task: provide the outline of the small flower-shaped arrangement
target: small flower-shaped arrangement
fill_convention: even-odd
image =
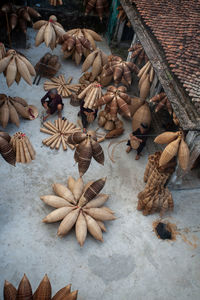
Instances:
[[[44,218],[42,222],[51,223],[61,221],[58,231],[58,236],[63,236],[68,234],[75,224],[75,231],[77,240],[81,247],[83,245],[87,235],[87,231],[96,239],[103,242],[102,231],[106,231],[103,221],[115,220],[114,212],[107,207],[103,206],[109,197],[107,194],[99,194],[106,182],[106,178],[102,178],[98,180],[89,182],[85,185],[81,177],[76,180],[72,176],[68,177],[67,186],[55,182],[52,187],[56,195],[49,195],[41,196],[42,201],[56,209]]]
[[[110,108],[110,112],[112,116],[117,117],[117,113],[119,112],[123,112],[124,115],[128,117],[131,117],[131,113],[128,104],[130,104],[131,99],[129,95],[127,93],[127,88],[123,86],[121,86],[117,88],[114,86],[109,86],[105,95],[100,98],[97,102],[97,107],[101,106],[105,104],[109,104]]]
[[[103,150],[101,146],[98,142],[97,140],[96,133],[93,131],[88,131],[87,133],[75,132],[70,136],[69,135],[68,141],[69,143],[76,146],[76,148],[74,156],[75,161],[78,163],[78,167],[80,176],[83,176],[88,169],[90,165],[92,157],[100,164],[104,165],[104,154]]]

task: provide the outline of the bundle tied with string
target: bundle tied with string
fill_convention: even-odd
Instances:
[[[176,163],[172,162],[167,164],[163,167],[159,167],[159,160],[161,156],[162,152],[160,151],[153,154],[149,156],[148,162],[145,171],[144,176],[144,180],[146,183],[145,189],[138,194],[138,204],[137,209],[143,211],[143,215],[152,214],[159,211],[162,216],[167,210],[173,210],[174,205],[172,196],[167,187],[166,188],[166,183],[169,178],[174,171]]]
[[[78,95],[78,99],[84,99],[84,103],[83,107],[86,108],[91,109],[95,109],[97,106],[98,101],[102,96],[102,90],[101,86],[98,82],[94,82],[89,85]]]
[[[16,155],[16,162],[21,163],[29,163],[33,160],[35,159],[35,151],[29,139],[26,135],[27,134],[20,132],[16,132],[12,137],[10,142]]]

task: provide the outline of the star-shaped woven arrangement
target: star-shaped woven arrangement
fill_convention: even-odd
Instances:
[[[71,82],[73,78],[71,77],[70,76],[66,82],[64,75],[60,75],[57,77],[51,78],[51,81],[45,81],[44,84],[44,90],[48,91],[54,88],[58,89],[57,90],[59,95],[60,95],[64,98],[70,97],[72,95],[72,91],[73,92],[77,93],[80,89],[81,88],[81,84],[71,84]]]

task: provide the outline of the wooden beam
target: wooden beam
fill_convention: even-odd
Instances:
[[[177,117],[179,119],[180,125],[183,130],[200,130],[200,117],[190,99],[186,94],[180,82],[176,79],[174,75],[171,71],[166,61],[158,43],[155,38],[147,27],[143,23],[139,14],[135,6],[128,0],[120,0],[121,4],[127,15],[132,25],[134,30],[142,45],[148,57],[151,62],[160,82],[161,83]]]

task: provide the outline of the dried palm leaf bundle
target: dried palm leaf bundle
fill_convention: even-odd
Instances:
[[[39,46],[41,43],[45,42],[46,46],[51,48],[53,50],[57,45],[59,37],[60,39],[65,33],[65,31],[60,23],[57,22],[57,17],[53,15],[51,15],[48,21],[44,20],[37,21],[37,22],[33,24],[33,28],[36,30],[38,30],[38,32],[35,39],[35,46]]]
[[[6,56],[6,50],[4,44],[0,42],[0,60]]]
[[[169,178],[175,169],[176,162],[172,162],[167,164],[161,168],[159,166],[159,162],[162,152],[160,151],[149,156],[148,162],[145,171],[144,176],[144,180],[146,183],[145,189],[138,194],[138,204],[137,209],[143,211],[143,215],[152,214],[159,211],[162,216],[167,210],[173,210],[174,205],[172,195],[166,187],[166,183]]]
[[[63,5],[63,1],[61,0],[49,0],[50,5],[55,6]]]
[[[45,128],[40,128],[40,132],[46,133],[50,135],[50,137],[43,140],[42,143],[48,147],[52,149],[54,149],[54,148],[58,150],[62,143],[63,151],[67,150],[67,146],[69,146],[72,150],[76,147],[68,141],[68,137],[72,134],[76,132],[80,132],[82,130],[74,124],[70,122],[67,120],[63,120],[59,117],[58,119],[54,121],[54,124],[49,121],[43,123],[43,124]]]
[[[145,103],[137,109],[133,116],[132,121],[132,127],[133,131],[137,130],[140,126],[141,123],[145,123],[150,127],[152,117],[151,116],[151,112],[148,104],[146,103]]]
[[[173,112],[173,110],[171,104],[166,95],[164,92],[160,92],[162,93],[156,95],[150,99],[150,103],[151,102],[155,105],[156,109],[155,107],[155,112],[157,112],[163,108],[164,108],[168,111],[171,116]]]
[[[99,194],[106,182],[106,178],[102,178],[98,180],[90,182],[85,185],[81,176],[76,180],[70,176],[67,182],[67,186],[55,182],[52,186],[56,195],[46,195],[40,197],[43,202],[55,208],[57,208],[44,218],[42,222],[51,223],[61,221],[58,231],[58,235],[62,237],[70,232],[70,231],[75,225],[75,231],[77,240],[81,247],[83,246],[87,235],[87,231],[96,239],[103,242],[102,230],[104,231],[105,227],[103,222],[116,219],[113,212],[109,208],[104,206],[109,197],[107,194]]]
[[[178,161],[181,168],[185,171],[188,169],[190,152],[187,144],[184,140],[184,136],[182,132],[180,131],[176,131],[178,132],[165,132],[156,137],[154,141],[155,142],[159,144],[168,144],[163,151],[160,158],[159,162],[159,166],[163,166],[176,156],[178,156]]]
[[[1,59],[0,60],[0,73],[4,72],[3,73],[6,78],[7,84],[9,88],[16,80],[17,84],[18,84],[21,78],[22,77],[28,84],[32,85],[32,81],[31,76],[35,76],[36,75],[34,67],[32,65],[26,57],[20,53],[19,53],[12,49],[11,49],[6,52],[6,56],[5,56]]]
[[[5,128],[10,120],[10,122],[15,124],[18,128],[19,127],[20,121],[19,116],[31,120],[35,119],[36,116],[37,118],[38,113],[37,108],[34,106],[29,106],[27,102],[22,98],[16,97],[9,97],[4,94],[0,94],[0,122],[3,128]]]
[[[78,96],[79,99],[84,99],[84,108],[86,108],[93,109],[97,107],[97,103],[102,96],[102,90],[101,85],[97,82],[93,82],[84,89]]]
[[[103,96],[98,100],[96,105],[97,107],[101,107],[102,105],[107,104],[110,106],[110,113],[113,117],[117,117],[117,113],[121,113],[122,112],[125,116],[130,118],[131,116],[130,110],[128,104],[130,104],[131,100],[130,96],[125,92],[127,92],[127,88],[123,86],[121,86],[117,88],[113,86],[109,86],[105,95]]]
[[[10,143],[10,140],[11,138],[8,133],[0,131],[0,153],[5,161],[14,166],[15,166],[16,160],[15,156],[15,152],[14,152],[12,147]]]
[[[103,15],[109,12],[109,8],[110,2],[109,0],[86,0],[85,2],[86,6],[85,11],[85,15],[87,15],[93,11],[93,12],[97,13],[101,21],[103,20]]]
[[[16,158],[16,162],[21,163],[29,163],[33,160],[35,159],[35,151],[29,139],[26,135],[27,134],[20,132],[16,132],[12,137],[10,142],[14,151],[15,151]]]
[[[178,152],[178,161],[181,168],[185,171],[188,169],[189,161],[189,157],[190,153],[187,143],[185,142],[183,138],[182,137],[180,144]]]
[[[68,141],[71,144],[76,146],[76,150],[74,156],[75,160],[78,164],[78,167],[80,176],[83,176],[88,169],[90,165],[92,157],[99,163],[103,165],[104,163],[104,153],[102,148],[98,142],[97,139],[96,133],[93,131],[89,131],[86,133],[76,132],[69,136]]]
[[[32,288],[30,283],[25,273],[17,289],[9,282],[6,280],[4,284],[4,300],[17,300],[21,299],[48,300],[75,300],[77,299],[78,291],[71,292],[71,284],[68,285],[59,290],[52,298],[52,290],[50,281],[47,275],[47,273],[42,280],[34,293],[32,292]]]
[[[78,92],[80,89],[81,85],[79,84],[71,84],[71,82],[73,78],[71,77],[70,76],[66,82],[64,75],[60,75],[57,77],[51,78],[51,81],[45,81],[44,84],[44,90],[47,91],[53,89],[51,88],[56,88],[58,92],[58,94],[62,96],[64,98],[70,97],[72,93],[73,92],[78,93]]]
[[[112,76],[112,78],[115,84],[118,85],[120,82],[127,86],[130,86],[132,81],[132,78],[131,73],[134,72],[137,74],[139,71],[138,67],[132,62],[129,62],[123,61],[121,57],[112,55],[108,57],[108,62],[104,67],[102,71],[102,78],[106,78],[110,76]]]
[[[87,79],[91,82],[92,82],[97,79],[101,72],[104,65],[107,64],[108,60],[107,55],[101,50],[97,48],[97,49],[90,53],[86,58],[82,66],[82,72],[86,72],[89,68],[93,68],[91,70],[90,77]]]
[[[102,40],[101,36],[96,33],[95,31],[88,29],[83,28],[85,29],[76,28],[78,29],[73,29],[68,31],[64,34],[60,40],[60,42],[62,45],[62,50],[64,55],[64,59],[72,56],[72,60],[74,60],[77,65],[79,65],[83,56],[87,57],[91,52],[92,51],[96,49],[96,45],[95,41],[102,41]],[[95,64],[99,63],[98,59]]]
[[[53,77],[57,73],[61,66],[60,61],[59,63],[59,58],[57,55],[53,55],[49,53],[46,53],[37,63],[35,66],[36,73],[40,75],[41,76],[49,78]]]
[[[139,82],[140,98],[144,100],[148,97],[150,90],[151,84],[153,80],[154,76],[154,71],[153,67],[150,62],[151,61],[147,61],[145,65],[141,68],[139,72],[138,71]]]

